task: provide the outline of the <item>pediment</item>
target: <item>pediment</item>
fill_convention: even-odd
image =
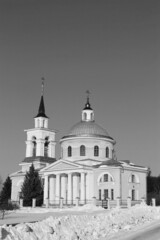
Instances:
[[[46,172],[50,171],[48,172],[53,171],[59,171],[76,169],[82,168],[82,166],[78,165],[80,164],[70,162],[65,160],[59,160],[57,161],[41,170],[43,172],[48,171]]]

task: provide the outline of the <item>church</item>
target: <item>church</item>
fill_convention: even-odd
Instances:
[[[10,175],[12,182],[12,186],[11,201],[19,201],[21,193],[21,187],[23,183],[25,174],[29,169],[32,163],[34,165],[42,179],[44,188],[44,198],[43,203],[45,206],[47,200],[51,206],[57,203],[59,203],[61,198],[67,206],[75,203],[77,198],[82,205],[90,202],[93,198],[99,201],[107,198],[114,202],[118,197],[121,201],[125,201],[129,198],[135,203],[142,199],[146,200],[146,178],[148,169],[130,162],[129,160],[117,160],[115,152],[115,147],[116,141],[109,135],[107,131],[95,122],[94,115],[94,111],[91,106],[88,91],[86,102],[82,111],[80,121],[70,128],[67,134],[60,139],[61,157],[57,161],[55,151],[56,143],[55,139],[57,131],[49,129],[48,123],[49,119],[45,112],[44,96],[43,91],[44,84],[42,81],[42,91],[38,113],[34,118],[34,128],[25,130],[27,135],[26,146],[26,154],[24,160],[19,164],[20,170]]]

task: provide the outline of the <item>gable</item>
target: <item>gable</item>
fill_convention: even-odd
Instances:
[[[57,171],[62,170],[60,171],[67,170],[77,169],[81,168],[81,166],[77,164],[68,162],[69,161],[62,160],[61,160],[57,161],[58,162],[52,164],[41,170],[41,171],[45,172],[46,171],[50,171],[48,172],[53,171]]]

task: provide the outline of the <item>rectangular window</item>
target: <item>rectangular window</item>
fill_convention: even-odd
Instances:
[[[99,189],[99,200],[101,200],[101,189]]]
[[[114,189],[111,189],[111,200],[114,200]]]
[[[104,189],[104,199],[107,199],[109,197],[108,194],[108,189]]]
[[[136,200],[135,199],[135,191],[136,190],[132,189],[132,201]]]
[[[108,182],[108,174],[104,174],[104,182]]]

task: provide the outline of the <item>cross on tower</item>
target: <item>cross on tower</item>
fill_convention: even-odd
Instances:
[[[42,82],[41,86],[42,90],[41,94],[43,97],[44,91],[44,84],[45,78],[43,77],[41,78]]]

